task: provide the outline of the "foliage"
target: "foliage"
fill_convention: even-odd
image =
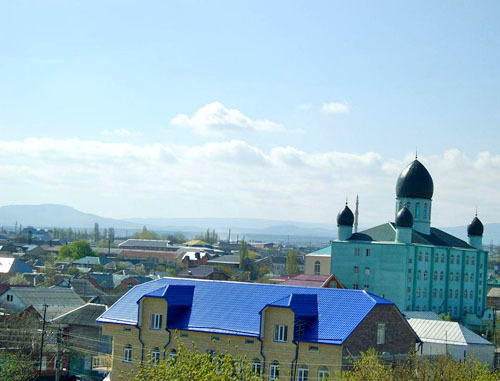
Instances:
[[[300,273],[298,260],[297,256],[297,252],[293,249],[291,249],[288,254],[286,261],[286,270],[288,275],[296,275]]]
[[[70,228],[66,229],[58,228],[53,228],[52,231],[52,237],[55,239],[63,239],[68,241],[79,240],[85,240],[89,239],[89,234],[87,230],[74,231]]]
[[[0,380],[5,381],[25,381],[32,380],[36,373],[36,362],[32,360],[29,356],[21,352],[2,352],[0,355]]]
[[[46,262],[44,268],[43,267],[44,278],[42,284],[44,286],[49,287],[55,285],[57,281],[56,276],[57,272],[55,267],[51,264]]]
[[[159,235],[155,232],[153,231],[149,231],[146,226],[143,226],[143,230],[139,233],[134,233],[132,238],[139,239],[154,240],[158,240],[160,239]]]
[[[75,266],[72,266],[68,268],[66,272],[67,274],[77,276],[77,277],[81,275],[81,271]]]
[[[252,263],[248,255],[249,250],[246,242],[244,238],[241,242],[239,251],[240,259],[240,268],[242,271],[246,271],[250,269]]]
[[[271,272],[271,268],[268,266],[261,266],[258,270],[260,278],[261,277],[263,277],[265,275],[270,273]]]
[[[59,251],[58,259],[70,258],[74,260],[82,258],[88,256],[98,256],[91,248],[89,243],[82,240],[80,240],[68,245],[62,246]]]
[[[111,241],[111,243],[109,243],[108,239],[104,239],[98,242],[97,241],[96,247],[101,248],[106,248],[110,247],[112,248],[116,248],[118,247],[117,244]]]
[[[20,273],[19,273],[9,278],[9,279],[8,283],[11,285],[30,285],[30,282],[26,279],[24,275]]]
[[[499,379],[498,374],[489,370],[486,364],[473,360],[457,363],[449,356],[439,356],[436,361],[430,361],[425,358],[416,356],[414,353],[405,360],[401,360],[392,366],[388,366],[379,359],[375,350],[371,349],[361,355],[361,358],[355,361],[351,371],[342,372],[342,381],[397,381],[401,380],[416,381],[462,381],[464,380],[491,381]]]
[[[196,240],[201,240],[206,242],[210,244],[213,244],[219,241],[219,236],[215,231],[215,230],[210,231],[210,229],[206,229],[208,230],[204,233],[206,234],[201,234],[195,237]]]
[[[93,238],[94,242],[98,242],[99,241],[101,237],[99,229],[99,224],[97,223],[95,223],[94,227]]]
[[[183,233],[179,232],[177,232],[173,234],[164,234],[162,235],[162,239],[166,239],[168,240],[173,244],[180,244],[185,242],[189,240],[187,238]]]
[[[252,259],[253,260],[257,258],[259,254],[256,251],[252,250],[248,250],[248,258]]]
[[[233,356],[228,353],[199,353],[193,343],[192,348],[187,348],[183,343],[179,343],[176,357],[165,360],[161,360],[158,365],[154,365],[150,362],[144,365],[140,365],[138,373],[132,380],[137,381],[155,380],[156,381],[185,380],[208,381],[262,381],[260,375],[254,374],[251,369],[251,362],[247,361],[244,357],[237,356]]]
[[[445,315],[444,313],[440,313],[439,316],[445,321],[452,321],[451,315],[449,313]]]

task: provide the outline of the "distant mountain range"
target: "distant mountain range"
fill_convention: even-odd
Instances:
[[[0,225],[13,228],[16,222],[24,226],[47,227],[71,227],[75,229],[92,229],[97,221],[101,229],[111,227],[131,232],[140,230],[145,225],[151,230],[166,232],[180,232],[195,234],[203,232],[208,228],[216,230],[222,238],[226,238],[230,228],[232,238],[244,236],[251,239],[287,241],[289,235],[296,242],[298,237],[303,242],[310,241],[325,242],[336,237],[336,227],[327,224],[250,218],[137,218],[119,219],[107,218],[92,214],[82,212],[68,206],[56,204],[44,204],[40,205],[9,205],[0,207]],[[484,244],[488,244],[492,241],[496,243],[500,242],[500,223],[485,224],[485,235],[483,239]],[[465,225],[455,227],[446,227],[440,228],[462,239],[467,240]]]

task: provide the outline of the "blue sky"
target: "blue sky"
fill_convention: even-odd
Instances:
[[[366,214],[367,224],[391,218],[394,181],[416,148],[436,180],[436,199],[444,206],[437,221],[446,225],[467,217],[478,203],[491,223],[500,210],[500,205],[491,194],[500,186],[498,142],[500,138],[500,3],[493,1],[471,2],[275,1],[271,2],[125,1],[0,1],[0,145],[5,149],[0,159],[0,193],[5,203],[60,202],[107,216],[168,216],[266,217],[327,222],[332,220],[340,200],[359,191],[371,214]],[[91,166],[87,156],[73,157],[77,150],[88,146],[101,163]],[[471,181],[485,193],[477,200],[477,190],[469,189]],[[464,181],[458,193],[452,174]],[[314,177],[303,167],[304,161],[316,171]],[[59,180],[48,183],[46,174],[53,174]],[[230,177],[231,191],[220,184]],[[165,187],[165,181],[176,182],[178,188]],[[209,173],[200,176],[201,160]],[[470,178],[465,176],[464,161],[470,168]],[[456,211],[456,202],[464,204],[464,211]],[[335,165],[324,157],[334,153]],[[303,192],[313,181],[316,190]],[[134,177],[139,185],[123,177]]]

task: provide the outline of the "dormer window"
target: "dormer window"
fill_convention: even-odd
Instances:
[[[151,329],[156,330],[160,330],[162,327],[162,315],[160,314],[152,314],[151,317]]]
[[[287,334],[288,328],[286,325],[282,325],[279,324],[275,325],[274,334],[274,341],[277,342],[287,342]]]

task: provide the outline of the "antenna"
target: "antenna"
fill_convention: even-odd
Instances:
[[[415,158],[417,161],[418,157],[418,147],[416,147],[415,154]]]

